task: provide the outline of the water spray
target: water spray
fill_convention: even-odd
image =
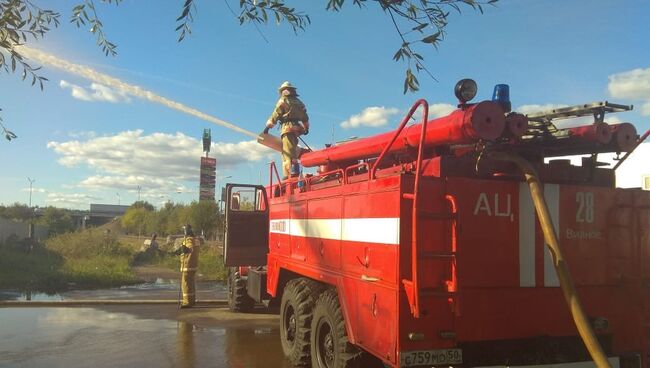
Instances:
[[[64,60],[53,55],[39,50],[28,47],[24,46],[15,46],[21,54],[42,64],[51,66],[92,81],[98,83],[111,87],[129,94],[167,107],[232,130],[259,140],[260,135],[242,128],[236,125],[207,114],[178,102],[173,101],[136,85],[130,84],[108,75],[97,71],[89,67],[77,64]]]

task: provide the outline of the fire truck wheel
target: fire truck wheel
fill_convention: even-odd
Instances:
[[[320,290],[320,285],[314,281],[303,278],[299,278],[291,280],[287,283],[282,297],[280,309],[280,335],[282,348],[285,355],[292,364],[297,367],[305,367],[309,366],[311,324],[312,320],[314,304]]]
[[[248,294],[246,288],[246,281],[241,276],[237,268],[232,268],[229,270],[228,285],[228,299],[229,309],[234,312],[246,312],[251,310],[254,305],[254,301]]]
[[[335,289],[329,289],[321,294],[316,302],[312,324],[311,351],[312,367],[317,368],[342,368],[357,367],[360,363],[361,351],[353,345],[349,343],[346,330],[345,323],[338,300],[338,295]]]

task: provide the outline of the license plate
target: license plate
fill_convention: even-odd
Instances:
[[[462,349],[440,349],[438,350],[415,351],[401,352],[400,357],[400,366],[403,367],[426,366],[458,364],[462,363]]]

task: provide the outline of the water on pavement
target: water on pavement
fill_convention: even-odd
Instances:
[[[291,366],[283,357],[276,323],[265,325],[249,324],[245,321],[219,326],[200,327],[186,321],[167,319],[149,319],[127,313],[89,308],[0,308],[0,367],[91,367],[95,368],[110,367],[218,367],[241,368],[272,367],[287,368]]]

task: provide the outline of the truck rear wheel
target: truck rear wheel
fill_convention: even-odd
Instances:
[[[280,335],[282,348],[285,355],[290,362],[297,367],[307,367],[309,364],[311,325],[314,305],[320,288],[319,284],[311,280],[303,278],[290,280],[285,286],[280,308]]]
[[[353,345],[349,343],[344,320],[338,299],[338,295],[335,289],[329,289],[321,294],[316,302],[311,327],[312,331],[311,340],[311,359],[313,368],[344,368],[355,367],[359,365],[362,356],[360,350]]]
[[[251,310],[255,303],[253,299],[249,297],[246,288],[246,280],[240,275],[239,268],[229,268],[228,287],[228,299],[229,309],[234,312],[246,312]]]

